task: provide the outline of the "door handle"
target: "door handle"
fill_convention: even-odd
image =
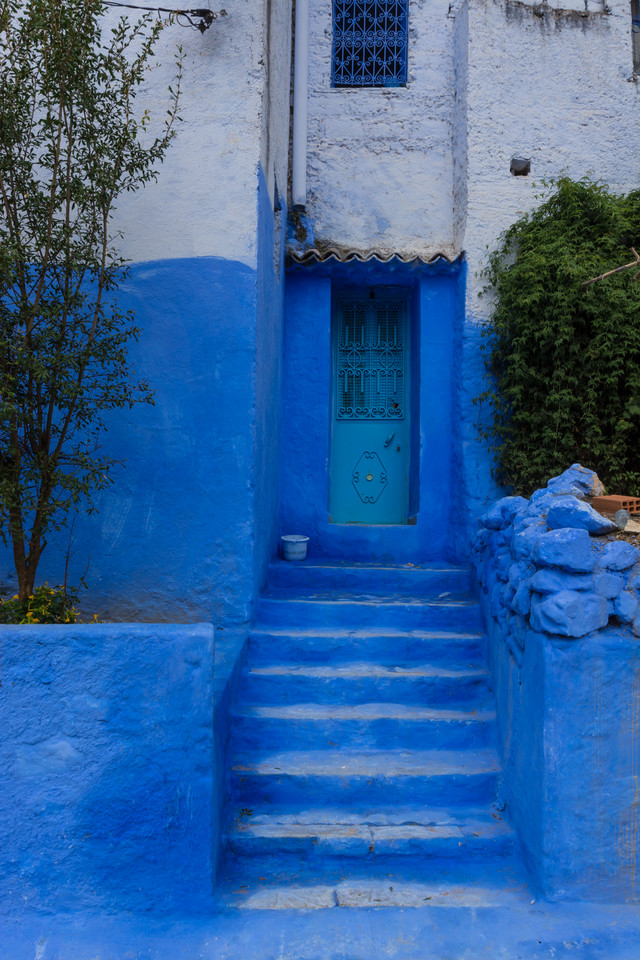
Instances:
[[[395,435],[395,432],[392,432],[386,439],[384,442],[384,448],[388,447],[391,443]]]

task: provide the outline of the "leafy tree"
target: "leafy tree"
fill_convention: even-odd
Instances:
[[[176,82],[168,91],[168,109],[152,128],[149,112],[136,110],[136,98],[164,24],[147,18],[131,23],[122,18],[106,31],[101,0],[0,0],[0,532],[6,545],[11,542],[21,601],[33,593],[36,571],[50,531],[61,529],[81,504],[92,510],[92,494],[110,483],[109,468],[116,462],[98,451],[106,411],[153,400],[147,382],[138,381],[127,360],[127,345],[139,335],[132,313],[118,309],[116,294],[128,270],[115,248],[111,224],[117,198],[124,191],[134,191],[153,179],[175,132],[180,91],[181,57],[177,53]]]
[[[487,276],[495,301],[492,324],[488,328],[487,362],[491,385],[483,397],[492,407],[497,479],[526,495],[576,460],[596,471],[605,484],[617,492],[640,495],[640,285],[625,271],[586,286],[585,281],[631,261],[630,247],[640,244],[640,190],[618,197],[599,184],[562,179],[552,197],[506,231],[496,252],[491,256]]]

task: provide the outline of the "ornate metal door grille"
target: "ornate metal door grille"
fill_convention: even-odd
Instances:
[[[405,413],[405,332],[406,302],[400,299],[350,299],[337,302],[338,327],[336,378],[336,419],[401,420]]]
[[[334,86],[401,86],[406,84],[407,68],[408,0],[333,0],[333,27],[332,82]]]

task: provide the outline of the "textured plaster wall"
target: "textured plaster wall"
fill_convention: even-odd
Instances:
[[[450,15],[454,16],[453,42],[454,70],[452,138],[453,164],[453,241],[456,252],[464,249],[467,209],[467,167],[468,163],[467,124],[468,59],[469,51],[469,21],[468,0],[461,0],[450,6]]]
[[[174,24],[165,30],[154,66],[140,95],[140,107],[150,103],[152,116],[163,113],[175,44],[181,41],[185,54],[181,122],[157,181],[138,194],[121,197],[114,226],[123,235],[113,241],[135,264],[120,291],[121,306],[134,309],[141,336],[129,351],[137,374],[147,378],[155,392],[155,405],[113,412],[102,439],[103,452],[125,463],[112,469],[113,485],[98,495],[96,515],[79,514],[72,532],[51,536],[39,570],[39,579],[58,584],[65,577],[65,556],[71,544],[70,582],[77,583],[86,569],[89,592],[81,596],[86,610],[114,620],[210,620],[218,624],[246,622],[276,546],[278,517],[279,412],[284,257],[282,221],[285,217],[289,111],[290,5],[286,0],[273,0],[268,4],[240,2],[203,35]],[[11,583],[13,566],[8,552],[3,553],[0,578]],[[279,212],[275,187],[283,197]]]
[[[116,226],[124,233],[118,247],[132,261],[218,256],[257,267],[257,176],[260,159],[265,72],[263,24],[264,8],[262,0],[238,0],[223,18],[218,19],[203,35],[175,24],[164,30],[152,70],[148,72],[146,85],[137,96],[141,106],[149,104],[152,117],[161,117],[166,107],[166,87],[174,74],[173,59],[177,44],[181,44],[185,53],[181,112],[182,119],[157,181],[136,194],[127,195],[119,199]],[[114,20],[119,11],[107,16]]]
[[[516,0],[471,0],[469,17],[468,162],[468,214],[465,248],[475,271],[485,260],[487,244],[493,248],[499,233],[527,211],[539,204],[545,181],[567,175],[575,179],[587,176],[605,181],[614,190],[626,191],[637,187],[640,170],[640,125],[637,119],[640,91],[632,76],[630,10],[625,0],[604,4],[597,2],[534,5]],[[474,273],[470,275],[468,304],[472,320],[486,318],[488,307],[476,299],[481,280]],[[513,156],[531,158],[531,174],[526,177],[513,177],[508,170]]]
[[[409,5],[409,67],[407,88],[331,88],[332,17],[330,0],[323,0],[310,6],[308,157],[308,201],[306,209],[319,241],[360,249],[375,248],[392,252],[431,255],[441,250],[455,256],[452,213],[454,185],[452,134],[454,119],[454,51],[455,13],[445,0],[414,0]]]
[[[81,596],[85,610],[111,619],[241,621],[249,616],[252,595],[255,524],[253,508],[255,421],[255,374],[256,274],[245,265],[212,258],[137,264],[122,291],[122,305],[133,307],[143,332],[130,354],[139,375],[148,377],[155,391],[155,405],[113,412],[102,440],[103,452],[126,461],[112,470],[113,483],[97,496],[97,514],[79,513],[72,531],[69,581],[77,583],[87,566],[88,591]],[[39,577],[52,583],[63,582],[69,532],[52,537],[40,564]],[[11,560],[4,554],[4,569],[10,577]]]
[[[589,526],[606,524],[584,501],[586,494],[599,492],[596,474],[575,466],[527,500],[519,497],[502,498],[482,518],[474,545],[474,558],[489,637],[489,655],[497,701],[498,721],[505,767],[501,792],[506,817],[516,826],[534,887],[545,897],[636,902],[640,895],[640,866],[637,859],[639,820],[637,775],[640,762],[640,642],[639,591],[640,551],[630,543],[589,532]]]
[[[0,909],[13,919],[25,912],[63,914],[76,910],[200,913],[210,904],[220,830],[215,784],[218,777],[213,725],[213,630],[211,625],[97,625],[2,627],[1,755],[4,784],[0,793]]]

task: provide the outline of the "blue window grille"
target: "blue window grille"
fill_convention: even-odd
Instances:
[[[408,0],[333,0],[333,29],[332,80],[333,86],[374,86],[386,87],[403,86],[407,82]]]
[[[336,365],[336,419],[367,419],[372,420],[403,419],[405,415],[406,339],[407,302],[405,297],[396,296],[379,299],[352,297],[340,298],[335,305],[337,322]]]

